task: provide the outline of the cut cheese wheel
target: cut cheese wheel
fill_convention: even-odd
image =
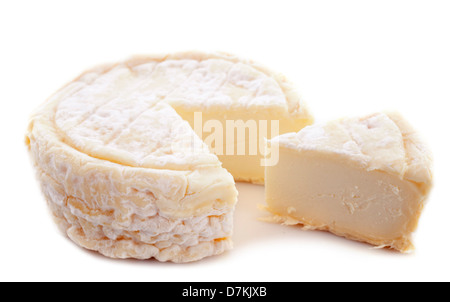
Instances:
[[[361,118],[349,118],[306,127],[297,133],[288,133],[272,139],[269,143],[269,148],[277,148],[279,152],[279,161],[276,166],[266,166],[266,198],[268,210],[275,214],[274,219],[287,224],[300,224],[309,229],[327,230],[341,236],[370,243],[382,247],[389,247],[404,252],[412,250],[411,234],[415,229],[425,202],[432,185],[431,162],[431,155],[410,125],[397,113],[379,113]]]
[[[57,92],[33,114],[27,134],[27,142],[43,191],[58,224],[72,240],[84,247],[111,257],[148,259],[153,257],[161,261],[186,262],[221,253],[231,247],[232,218],[237,195],[234,179],[260,183],[264,182],[264,169],[261,165],[262,153],[237,155],[226,153],[215,155],[211,150],[215,145],[206,145],[194,130],[198,121],[194,117],[201,112],[200,130],[211,120],[226,124],[227,120],[255,121],[274,120],[279,123],[278,132],[298,131],[313,120],[291,85],[283,78],[252,62],[224,54],[208,54],[190,52],[159,56],[137,57],[124,62],[99,67],[86,72]],[[235,149],[236,145],[253,143],[260,144],[263,139],[272,135],[270,130],[267,135],[247,137],[242,141],[225,141],[224,149]]]

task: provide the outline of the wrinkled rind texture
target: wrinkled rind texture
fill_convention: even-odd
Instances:
[[[220,254],[232,247],[232,240],[228,237],[232,231],[232,212],[222,213],[210,213],[215,215],[181,219],[171,219],[160,215],[155,209],[148,211],[151,216],[128,218],[127,227],[117,226],[113,223],[100,223],[89,214],[81,209],[83,201],[61,194],[62,187],[48,180],[43,183],[43,191],[55,220],[60,229],[67,234],[69,238],[84,248],[97,251],[106,256],[114,258],[130,258],[145,259],[154,258],[160,261],[169,261],[180,263],[199,260],[205,257]],[[101,214],[95,213],[103,216],[103,221],[115,222],[114,212]]]
[[[51,146],[51,139],[45,141],[40,135],[34,136],[40,127],[35,125],[29,136],[32,157],[43,192],[58,225],[72,240],[83,247],[97,251],[109,257],[146,259],[153,257],[161,261],[186,262],[198,260],[204,257],[219,254],[231,248],[232,218],[235,197],[234,186],[224,189],[232,198],[224,201],[216,200],[195,215],[180,217],[162,212],[169,203],[183,203],[188,181],[188,173],[175,171],[172,176],[149,169],[148,174],[136,178],[132,171],[126,171],[115,163],[101,162],[81,154],[71,154],[70,149],[58,146],[67,152],[59,152],[56,145]],[[77,165],[70,156],[79,156]],[[167,183],[165,187],[158,184],[161,180]],[[114,192],[116,194],[102,194],[98,192]],[[49,147],[53,152],[46,152]]]
[[[132,72],[156,72],[147,70],[135,71],[142,65],[158,57],[142,59],[136,58],[123,63],[98,67],[85,73],[61,89],[36,111],[30,122],[26,140],[45,196],[58,224],[73,241],[86,248],[95,250],[110,257],[147,259],[153,257],[161,261],[186,262],[221,253],[231,247],[232,217],[237,196],[233,178],[221,165],[216,156],[210,153],[193,133],[187,122],[178,117],[168,103],[149,97],[143,110],[134,112],[134,106],[126,107],[133,119],[120,129],[102,129],[106,124],[97,122],[109,112],[102,113],[102,108],[91,108],[95,114],[94,119],[92,113],[81,117],[76,114],[85,110],[96,98],[92,98],[89,88],[101,79],[101,75],[114,70],[127,74],[130,68]],[[158,109],[171,118],[167,121],[170,131],[161,134],[162,143],[147,141],[155,152],[148,154],[137,153],[128,144],[126,132],[147,134],[142,127],[158,115]],[[245,63],[229,55],[205,55],[193,53],[184,53],[179,58],[198,60],[225,59],[237,66]],[[309,118],[299,99],[286,97],[285,107],[294,116]],[[174,153],[166,152],[164,147],[172,145],[171,136],[182,148],[193,141],[200,146],[191,153],[184,152]],[[61,106],[61,100],[67,101],[76,94],[88,100],[78,108]],[[293,89],[283,78],[278,78],[282,88],[288,96]],[[95,146],[108,143],[117,154],[104,152]],[[124,95],[133,104],[140,95]],[[264,106],[266,100],[262,97],[257,103]],[[82,132],[92,126],[94,132]],[[253,65],[260,73],[264,69]],[[114,137],[108,137],[108,133],[114,133]],[[76,128],[83,123],[86,127]],[[172,59],[176,59],[178,55],[172,55]],[[161,58],[161,62],[169,58]],[[101,89],[95,93],[102,93]]]

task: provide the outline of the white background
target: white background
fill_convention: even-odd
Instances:
[[[449,239],[450,207],[449,192],[450,12],[449,1],[193,1],[0,1],[0,118],[1,126],[0,277],[1,281],[293,281],[391,281],[450,280]],[[53,92],[87,68],[100,63],[120,60],[134,54],[156,53],[191,49],[209,51],[220,50],[250,58],[286,75],[298,87],[318,122],[337,117],[357,115],[388,109],[398,110],[417,128],[434,153],[435,185],[419,224],[415,237],[416,252],[408,255],[372,248],[368,245],[349,241],[323,232],[303,231],[298,228],[265,223],[257,220],[262,214],[255,206],[264,202],[263,187],[238,183],[240,195],[235,217],[235,248],[223,255],[184,265],[134,260],[112,260],[80,248],[61,235],[52,220],[34,177],[24,143],[24,135],[29,114]]]

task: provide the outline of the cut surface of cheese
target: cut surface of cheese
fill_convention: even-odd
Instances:
[[[415,230],[432,182],[431,167],[431,155],[409,124],[397,113],[381,113],[359,118],[350,118],[306,127],[297,133],[290,133],[279,136],[269,141],[268,148],[279,148],[279,161],[277,165],[266,167],[266,195],[267,209],[274,214],[273,219],[288,224],[301,224],[307,229],[326,230],[345,237],[383,247],[388,247],[404,252],[412,250],[411,234]]]
[[[57,92],[32,115],[26,139],[41,187],[58,224],[72,240],[80,245],[111,257],[148,259],[153,257],[161,261],[186,262],[221,253],[231,247],[232,220],[237,194],[233,179],[262,183],[264,170],[260,163],[261,153],[252,156],[250,163],[248,156],[230,155],[218,156],[233,176],[224,168],[218,158],[194,131],[194,112],[202,112],[204,123],[209,120],[262,119],[278,120],[284,132],[295,131],[310,123],[311,118],[293,89],[285,79],[266,70],[255,63],[224,54],[206,54],[194,52],[158,56],[137,57],[124,62],[97,67],[86,72]]]

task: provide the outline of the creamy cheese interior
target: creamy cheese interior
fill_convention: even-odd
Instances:
[[[341,120],[309,126],[298,132],[282,135],[270,141],[269,146],[280,150],[278,165],[266,167],[266,200],[269,211],[275,214],[276,220],[291,224],[299,223],[308,228],[327,230],[339,235],[381,246],[386,246],[405,252],[412,249],[411,234],[415,230],[425,201],[431,186],[431,161],[429,152],[409,125],[397,114],[375,114],[367,117]]]
[[[397,177],[381,171],[367,171],[363,169],[349,165],[345,159],[307,152],[303,154],[298,154],[289,149],[281,149],[279,165],[275,168],[268,167],[266,192],[267,196],[267,204],[274,213],[294,218],[303,224],[320,229],[331,230],[338,234],[353,238],[359,238],[377,245],[392,243],[400,249],[406,248],[411,244],[409,235],[416,227],[422,207],[422,191],[413,183],[403,181]]]

